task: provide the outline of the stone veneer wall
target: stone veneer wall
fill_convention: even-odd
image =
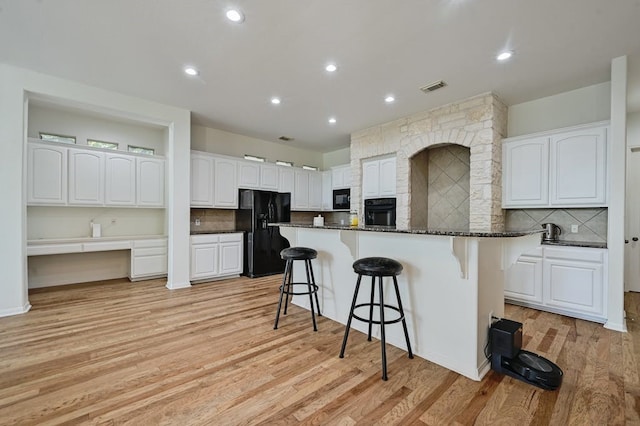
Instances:
[[[351,167],[352,171],[351,208],[362,212],[363,207],[361,183],[362,179],[362,161],[374,157],[390,154],[396,154],[397,162],[397,180],[396,187],[397,209],[397,229],[410,229],[411,206],[410,158],[428,147],[443,144],[457,144],[470,148],[470,208],[469,228],[474,231],[495,232],[504,231],[504,218],[501,206],[501,145],[507,129],[507,106],[492,93],[487,93],[356,132],[351,135]]]

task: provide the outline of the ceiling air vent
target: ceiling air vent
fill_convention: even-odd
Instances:
[[[442,80],[440,80],[424,86],[419,89],[425,93],[427,93],[432,92],[441,88],[445,87],[447,84]]]
[[[278,139],[282,141],[289,142],[289,141],[293,141],[294,139],[295,138],[284,136],[280,136]]]

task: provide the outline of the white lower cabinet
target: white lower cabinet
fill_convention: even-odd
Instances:
[[[505,298],[509,301],[524,305],[574,317],[601,322],[606,321],[606,272],[608,261],[606,249],[552,246],[554,247],[541,247],[538,251],[521,256],[515,264],[505,272]]]
[[[167,274],[167,239],[157,239],[133,240],[131,250],[131,265],[129,277],[132,281],[164,276]]]
[[[226,233],[224,234],[207,234],[191,236],[191,257],[190,280],[195,281],[232,276],[241,274],[243,267],[243,233]]]

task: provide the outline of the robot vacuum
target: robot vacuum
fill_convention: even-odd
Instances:
[[[491,368],[495,371],[536,386],[546,390],[556,390],[562,383],[563,372],[558,366],[549,360],[534,353],[521,349],[522,341],[522,323],[505,319],[501,319],[490,326]]]

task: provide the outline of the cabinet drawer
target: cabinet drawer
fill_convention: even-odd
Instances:
[[[27,256],[46,255],[58,254],[71,253],[78,253],[83,251],[82,243],[73,243],[71,244],[58,244],[36,245],[27,247]]]
[[[158,238],[158,239],[136,240],[133,241],[133,248],[137,249],[138,248],[162,247],[167,247],[167,240],[163,238]]]
[[[106,251],[115,250],[124,250],[131,249],[131,241],[127,240],[123,241],[115,241],[97,242],[83,243],[83,251],[88,252]]]
[[[562,259],[577,261],[582,261],[602,263],[604,259],[605,250],[601,249],[581,248],[569,248],[549,247],[545,247],[544,252],[545,258]]]
[[[219,241],[219,234],[205,234],[201,235],[194,235],[190,237],[191,239],[191,244],[199,244],[214,243],[218,243]]]
[[[134,249],[133,252],[133,256],[137,258],[143,256],[144,256],[167,255],[167,248],[165,247],[150,247],[148,248],[142,248]]]
[[[167,255],[159,255],[155,256],[135,257],[132,262],[132,270],[131,274],[132,278],[143,276],[165,274],[167,271]]]
[[[242,234],[240,233],[232,233],[230,234],[220,234],[219,239],[220,243],[227,242],[238,242],[242,240]]]

